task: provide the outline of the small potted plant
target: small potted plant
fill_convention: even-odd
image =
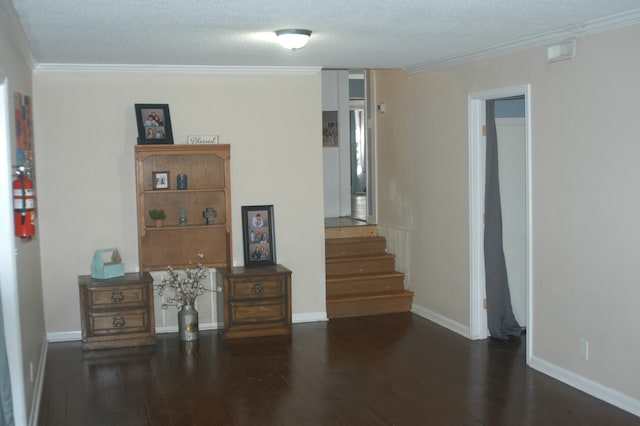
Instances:
[[[149,210],[149,214],[152,219],[154,220],[155,224],[156,227],[160,227],[162,226],[162,222],[166,217],[165,211],[162,209],[151,209],[153,210]]]

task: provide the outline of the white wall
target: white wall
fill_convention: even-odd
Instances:
[[[10,152],[0,168],[4,172],[0,183],[3,187],[0,191],[1,220],[0,237],[0,282],[2,294],[5,332],[11,377],[15,419],[16,424],[25,424],[37,411],[37,387],[41,384],[46,346],[43,309],[40,261],[40,226],[36,222],[36,237],[26,244],[13,237],[13,218],[11,212],[11,200],[5,197],[9,194],[10,167],[16,163],[16,147],[15,126],[13,118],[13,92],[19,92],[24,95],[32,96],[30,57],[19,48],[24,45],[24,39],[16,24],[16,20],[12,9],[4,2],[0,2],[0,75],[5,77],[8,99],[4,99],[9,110],[4,118],[8,121],[10,133],[1,135],[3,140],[8,138],[10,142]],[[38,163],[41,159],[38,151],[36,138],[34,151],[36,162],[35,188],[37,197],[39,189]],[[6,144],[0,143],[0,149],[4,149]],[[37,122],[38,116],[34,113],[34,121]]]
[[[637,284],[640,230],[637,217],[640,206],[637,185],[640,179],[637,109],[639,94],[640,56],[636,45],[640,35],[640,24],[577,39],[577,57],[568,61],[547,64],[544,47],[409,76],[397,76],[389,85],[408,80],[412,118],[408,140],[412,151],[413,205],[414,227],[400,215],[393,219],[412,227],[411,268],[415,304],[454,323],[469,326],[469,209],[468,94],[473,92],[531,83],[533,276],[532,302],[533,366],[630,411],[640,414],[640,392],[637,362],[640,340],[635,339],[640,290]],[[589,360],[580,358],[580,339],[589,340]],[[395,167],[395,174],[407,173],[404,167]]]
[[[231,144],[231,184],[234,264],[241,264],[243,260],[240,209],[242,205],[274,204],[277,261],[293,271],[293,320],[326,318],[324,290],[324,232],[322,195],[321,82],[319,70],[269,74],[247,68],[242,74],[173,74],[86,72],[36,72],[34,76],[35,112],[38,118],[35,135],[39,141],[40,217],[46,328],[49,334],[77,336],[80,325],[77,276],[90,273],[91,256],[96,248],[119,247],[127,272],[137,269],[137,244],[134,154],[137,133],[134,110],[134,103],[169,103],[175,143],[183,143],[190,134],[219,134],[220,142]]]

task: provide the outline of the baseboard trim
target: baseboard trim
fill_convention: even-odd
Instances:
[[[47,333],[46,337],[48,342],[52,343],[59,342],[74,341],[81,340],[82,335],[80,331],[69,331],[67,332],[55,332]]]
[[[294,314],[292,316],[292,321],[294,324],[296,323],[317,322],[328,321],[327,312],[312,312],[308,313]]]
[[[428,309],[415,304],[413,304],[411,311],[416,314],[439,325],[448,329],[467,338],[471,338],[470,334],[470,330],[468,326],[461,324],[446,317],[440,314],[434,312]]]
[[[174,333],[178,333],[178,325],[173,325],[171,326],[156,326],[156,334]],[[198,323],[199,330],[215,330],[223,328],[222,324],[217,323]]]
[[[35,383],[28,424],[31,426],[36,426],[38,423],[41,399],[44,381],[47,355],[48,349],[48,342],[46,337],[43,339],[41,352],[35,379]]]
[[[626,395],[618,391],[595,382],[537,357],[532,356],[529,365],[532,368],[538,371],[562,382],[588,394],[635,415],[640,417],[640,401]]]

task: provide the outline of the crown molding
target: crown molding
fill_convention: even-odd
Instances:
[[[640,23],[640,8],[635,10],[591,21],[584,24],[571,26],[565,28],[515,40],[478,51],[449,57],[404,68],[406,72],[410,74],[439,69],[487,58],[552,44],[571,39],[612,30]]]
[[[260,66],[222,66],[188,65],[183,66],[177,65],[146,65],[124,64],[67,64],[44,63],[36,65],[34,73],[105,73],[112,74],[116,73],[129,74],[181,74],[204,75],[257,75],[270,76],[315,75],[320,73],[322,68],[319,66],[294,67]]]

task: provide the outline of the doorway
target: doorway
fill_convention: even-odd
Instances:
[[[367,136],[366,91],[366,86],[365,71],[349,71],[349,115],[350,137],[350,169],[351,217],[356,220],[367,221],[368,203],[367,187],[368,175],[368,166],[367,155],[368,151]]]
[[[469,95],[469,122],[470,214],[470,254],[471,258],[470,277],[470,327],[469,334],[472,339],[483,339],[488,337],[487,314],[484,303],[485,299],[484,254],[484,189],[486,141],[483,133],[486,101],[507,98],[522,98],[524,112],[518,120],[496,120],[499,135],[513,139],[518,132],[522,132],[520,146],[499,143],[499,151],[505,158],[501,160],[500,170],[501,180],[505,173],[516,173],[505,179],[506,201],[502,206],[504,216],[509,218],[503,226],[505,237],[505,258],[511,258],[510,277],[519,267],[521,279],[513,278],[514,285],[519,282],[520,288],[515,291],[518,305],[518,317],[527,327],[527,364],[532,353],[531,288],[531,203],[530,130],[529,122],[530,104],[530,85],[523,85],[487,91],[473,93]],[[513,252],[513,244],[519,244],[523,253],[519,256]],[[519,204],[523,207],[518,211],[512,205]]]
[[[371,115],[369,95],[370,91],[369,70],[323,70],[322,75],[323,109],[323,129],[331,123],[331,116],[338,130],[337,135],[337,142],[333,145],[323,142],[324,215],[326,225],[328,220],[332,223],[340,223],[346,226],[375,223],[374,201],[375,185],[372,170],[373,159],[372,136],[374,124]]]
[[[524,172],[526,168],[524,102],[524,97],[520,96],[515,98],[501,99],[495,101],[495,117],[498,147],[500,194],[502,209],[503,243],[512,310],[516,320],[520,326],[526,329],[527,324],[526,263],[526,235],[525,231],[526,203],[526,177]]]

